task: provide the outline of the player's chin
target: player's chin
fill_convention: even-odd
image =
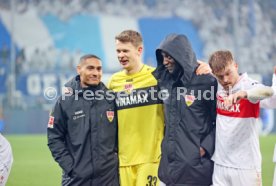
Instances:
[[[92,80],[94,81],[89,81],[88,85],[89,84],[91,86],[96,86],[101,82],[98,80]]]
[[[172,74],[174,70],[173,68],[168,67],[166,68],[169,73]]]
[[[128,66],[128,63],[124,62],[125,63],[120,63],[123,68],[128,68],[129,64]]]
[[[225,85],[227,86],[223,86],[225,90],[230,91],[231,91],[232,87],[231,85]]]

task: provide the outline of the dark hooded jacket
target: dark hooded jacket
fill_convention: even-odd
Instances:
[[[80,88],[80,80],[78,75],[65,85],[65,86],[70,88],[65,95],[61,96],[56,103],[49,120],[47,133],[48,137],[48,145],[53,156],[63,170],[63,174],[62,185],[71,186],[96,186],[100,185],[113,186],[119,186],[118,171],[117,140],[117,119],[114,99],[107,100],[107,89],[102,82],[98,86],[85,89]],[[92,99],[91,92],[96,93],[96,91],[101,91],[100,96],[94,97],[100,99]],[[113,98],[110,93],[108,98]],[[85,92],[89,94],[84,94]]]
[[[167,36],[156,51],[157,63],[157,68],[153,73],[157,80],[159,85],[162,90],[167,90],[169,94],[168,98],[164,100],[165,118],[165,136],[162,142],[162,155],[158,173],[161,180],[168,185],[176,185],[183,186],[200,185],[208,186],[212,184],[213,163],[210,159],[214,151],[215,137],[216,105],[215,95],[217,88],[217,83],[215,78],[210,75],[196,75],[195,72],[198,65],[197,60],[190,44],[186,36],[182,35],[171,34]],[[176,62],[175,68],[173,72],[169,73],[163,64],[163,57],[160,52],[163,51],[172,57]],[[200,155],[200,147],[204,148],[206,153],[202,158]]]

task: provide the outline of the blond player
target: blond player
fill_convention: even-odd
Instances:
[[[161,152],[161,143],[164,131],[164,116],[162,103],[157,99],[152,99],[149,92],[151,90],[157,91],[157,82],[151,73],[155,69],[142,63],[143,42],[141,34],[133,30],[125,30],[116,36],[116,48],[118,60],[123,68],[123,70],[113,75],[109,83],[109,88],[113,90],[117,93],[117,97],[116,101],[118,110],[118,134],[119,142],[118,146],[119,150],[120,174],[120,186],[138,186],[142,185],[155,186],[159,185],[159,180],[157,175]]]
[[[211,56],[209,60],[209,64],[220,85],[217,95],[217,108],[216,145],[215,152],[212,158],[215,162],[213,178],[213,185],[218,186],[237,185],[241,186],[256,185],[262,185],[261,172],[261,156],[259,144],[258,121],[260,106],[265,107],[270,107],[274,105],[276,97],[276,90],[274,85],[273,88],[262,85],[248,77],[246,73],[241,75],[238,72],[238,66],[233,57],[230,51],[216,51]],[[263,99],[272,96],[268,101]],[[275,74],[274,76],[274,83],[275,81]]]

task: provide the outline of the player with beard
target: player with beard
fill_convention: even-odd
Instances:
[[[117,117],[115,107],[114,97],[106,93],[110,92],[101,81],[102,73],[102,64],[100,58],[90,54],[82,56],[77,67],[77,73],[79,74],[65,85],[69,91],[58,99],[52,112],[49,119],[47,132],[48,136],[48,146],[55,160],[63,170],[62,181],[62,186],[90,186],[94,185],[115,186],[119,186],[117,146]],[[103,96],[92,96],[99,95],[100,92]]]

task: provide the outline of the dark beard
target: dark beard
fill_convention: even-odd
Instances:
[[[181,78],[183,74],[183,70],[180,64],[176,62],[175,61],[175,66],[172,73],[171,72],[172,77],[175,81],[179,80]]]

